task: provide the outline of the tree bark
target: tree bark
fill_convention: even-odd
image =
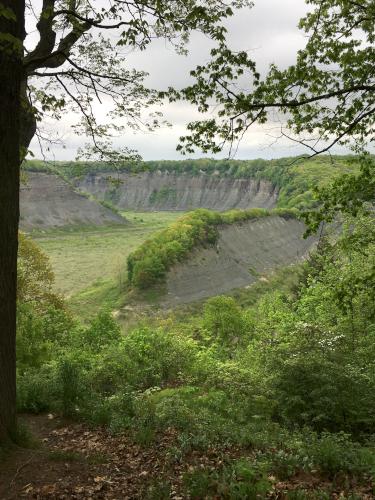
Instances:
[[[16,357],[15,353],[16,331],[16,296],[17,274],[18,226],[19,216],[19,170],[20,164],[21,102],[20,93],[23,76],[22,61],[23,54],[22,49],[24,34],[25,0],[2,0],[0,7],[0,442],[10,439],[16,428]]]

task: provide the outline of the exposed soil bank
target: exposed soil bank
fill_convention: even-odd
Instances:
[[[27,184],[21,186],[20,201],[20,225],[22,229],[29,230],[35,228],[48,228],[72,225],[88,225],[123,224],[126,220],[110,210],[78,193],[66,182],[61,178],[52,174],[27,172]]]
[[[216,247],[204,248],[195,251],[187,262],[177,265],[169,272],[167,280],[167,296],[165,300],[170,305],[190,302],[227,292],[232,289],[247,286],[257,281],[262,274],[266,274],[276,268],[290,264],[306,257],[316,241],[316,236],[303,239],[305,227],[303,223],[295,219],[287,219],[277,216],[273,216],[238,224],[223,226],[220,230],[220,236]]]
[[[199,208],[205,208],[223,211],[235,208],[272,208],[276,206],[278,192],[271,183],[267,181],[250,179],[235,179],[203,174],[195,176],[170,172],[155,171],[136,174],[118,173],[95,173],[89,174],[75,181],[77,187],[92,194],[98,199],[109,200],[117,207],[126,210],[179,210],[184,211]],[[119,181],[118,185],[110,180]]]

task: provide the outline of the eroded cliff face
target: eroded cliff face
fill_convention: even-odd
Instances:
[[[20,225],[21,229],[28,230],[36,228],[48,228],[75,225],[92,225],[117,224],[122,224],[126,221],[117,214],[97,203],[74,191],[71,185],[66,182],[61,178],[52,174],[27,172],[27,183],[21,186],[20,199]]]
[[[276,215],[238,224],[223,226],[220,230],[220,236],[216,247],[201,248],[192,253],[188,261],[178,264],[169,272],[167,280],[167,295],[164,301],[169,305],[173,305],[195,301],[227,292],[235,288],[243,287],[251,284],[278,267],[291,264],[306,257],[317,241],[315,236],[303,239],[305,226],[302,222],[295,219],[285,219]]]
[[[234,179],[202,174],[196,176],[158,171],[160,172],[146,172],[139,174],[96,173],[87,175],[80,179],[76,179],[75,184],[79,189],[91,193],[98,199],[111,201],[116,207],[125,210],[137,210],[141,211],[156,210],[179,210],[184,211],[199,208],[205,208],[223,211],[235,208],[272,208],[276,205],[278,192],[268,181],[249,179]]]

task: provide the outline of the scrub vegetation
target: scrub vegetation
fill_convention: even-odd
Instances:
[[[19,302],[18,323],[18,409],[23,412],[52,412],[107,427],[114,433],[126,432],[141,446],[154,447],[166,432],[174,431],[170,452],[175,460],[184,461],[191,453],[210,454],[212,450],[222,450],[224,459],[218,468],[189,468],[184,471],[181,492],[194,498],[246,498],[265,497],[284,483],[300,476],[316,478],[322,483],[321,498],[338,486],[349,495],[353,488],[367,488],[375,466],[373,443],[375,403],[374,340],[375,327],[374,306],[375,232],[372,216],[348,219],[341,237],[334,243],[324,240],[309,261],[288,270],[285,275],[234,295],[213,297],[201,305],[169,313],[121,331],[109,311],[102,310],[85,326],[72,316],[64,302],[49,293],[52,278],[51,269],[43,253],[31,243],[42,281],[25,282]],[[307,498],[312,486],[300,481],[289,498]],[[26,299],[29,286],[40,289],[38,302]],[[25,253],[29,240],[25,237],[26,246],[21,247],[20,266],[27,262],[29,252]],[[209,212],[197,211],[209,220],[215,216]]]

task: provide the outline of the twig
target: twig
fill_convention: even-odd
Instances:
[[[30,459],[23,464],[17,469],[16,473],[12,479],[10,483],[10,487],[12,487],[14,484],[17,477],[23,468],[24,468],[31,462],[34,457],[32,456],[31,455]]]

